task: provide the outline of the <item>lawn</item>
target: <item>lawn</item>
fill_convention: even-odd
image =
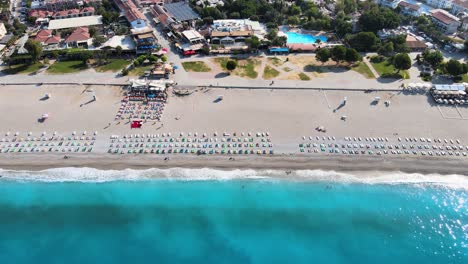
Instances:
[[[396,71],[392,63],[391,63],[386,60],[384,60],[384,61],[376,63],[375,62],[371,62],[372,65],[382,78],[398,78],[409,79],[409,72],[406,70],[401,70],[398,74]]]
[[[235,75],[242,77],[246,77],[252,79],[253,79],[257,78],[258,74],[257,70],[256,72],[256,67],[260,65],[261,61],[258,59],[242,59],[232,58],[232,60],[236,60],[238,65],[236,69],[231,73]],[[215,58],[213,62],[218,63],[223,70],[227,70],[226,67],[227,61],[231,60],[230,58],[222,57],[218,58]]]
[[[43,64],[39,63],[29,64],[31,65],[26,64],[22,64],[12,65],[8,68],[8,67],[2,71],[3,73],[8,74],[25,74],[32,73],[37,71],[41,68]]]
[[[81,61],[58,61],[53,64],[47,69],[47,72],[53,74],[64,74],[73,73],[88,69],[88,68],[87,64],[86,64]]]
[[[292,69],[288,67],[284,67],[283,70],[283,71],[287,72],[291,72],[292,70]]]
[[[462,77],[462,82],[467,82],[468,84],[468,74],[464,74]]]
[[[110,59],[107,64],[100,65],[95,68],[96,71],[99,72],[118,72],[120,71],[127,66],[130,62],[124,59]]]
[[[146,71],[151,70],[153,68],[152,65],[149,65],[145,66],[141,66],[135,67],[129,71],[129,75],[134,76],[143,76],[145,72]]]
[[[307,81],[305,80],[310,80],[310,77],[306,74],[301,72],[300,74],[299,72],[299,76],[300,80]]]
[[[268,80],[276,77],[280,74],[280,72],[273,68],[267,65],[266,65],[264,69],[263,76],[263,78]]]
[[[370,69],[367,65],[367,64],[363,62],[360,62],[352,66],[351,67],[352,70],[357,72],[361,74],[365,77],[369,79],[374,79],[375,77],[371,70]]]
[[[279,58],[275,57],[271,58],[268,58],[268,62],[278,67],[284,64],[284,61]]]
[[[205,62],[201,61],[191,61],[189,62],[183,62],[182,65],[184,69],[188,72],[210,72],[211,70],[211,68],[207,66]]]

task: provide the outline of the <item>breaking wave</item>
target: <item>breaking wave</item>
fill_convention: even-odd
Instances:
[[[126,181],[139,181],[159,179],[190,181],[196,181],[213,180],[217,181],[236,180],[269,180],[271,181],[280,180],[331,182],[374,184],[408,184],[437,185],[455,188],[468,189],[468,177],[460,175],[426,174],[395,172],[383,172],[377,171],[355,172],[350,173],[319,170],[299,170],[295,171],[273,170],[222,170],[206,168],[200,169],[192,169],[182,168],[135,170],[131,169],[119,170],[102,170],[91,168],[55,168],[39,171],[13,170],[6,170],[0,169],[0,180],[29,181],[50,182],[91,182]]]

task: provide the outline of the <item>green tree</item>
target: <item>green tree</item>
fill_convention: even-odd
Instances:
[[[443,62],[443,56],[441,52],[439,51],[434,51],[424,50],[422,54],[423,60],[428,63],[435,69]]]
[[[249,45],[252,50],[257,50],[259,47],[261,43],[258,37],[257,36],[253,36],[249,38],[244,41]]]
[[[347,35],[345,39],[346,39],[350,46],[358,51],[373,51],[377,49],[380,43],[380,39],[372,32],[360,32],[360,33],[352,35]]]
[[[446,67],[447,73],[453,76],[453,77],[461,75],[464,73],[464,68],[463,64],[456,60],[452,59],[450,59],[447,63]]]
[[[162,63],[163,62],[167,62],[168,60],[167,56],[165,55],[164,54],[161,58]]]
[[[394,47],[393,42],[388,42],[386,43],[380,47],[379,48],[377,51],[378,54],[384,56],[390,56],[394,51]]]
[[[89,33],[91,37],[94,37],[96,33],[96,28],[94,26],[90,26],[89,29]]]
[[[25,44],[24,46],[25,48],[31,56],[31,60],[33,64],[34,63],[38,61],[41,56],[43,51],[42,47],[40,43],[31,39],[29,39]]]
[[[103,36],[98,35],[100,36],[95,36],[93,39],[92,43],[94,47],[98,47],[102,45],[106,40],[107,39]]]
[[[120,56],[121,55],[123,50],[121,46],[119,46],[121,45],[117,46],[115,50],[117,55]]]
[[[234,60],[230,60],[228,61],[227,61],[226,65],[226,69],[230,72],[234,71],[237,67],[237,62]]]
[[[348,48],[347,50],[346,48],[345,60],[349,63],[354,63],[362,60],[362,56],[354,49],[352,48]]]
[[[343,46],[334,46],[331,50],[331,56],[332,60],[333,60],[338,63],[339,62],[345,60],[346,56],[346,48]]]
[[[406,53],[399,53],[397,54],[396,54],[393,60],[393,64],[396,69],[399,70],[396,72],[400,72],[400,70],[406,70],[410,68],[411,66],[411,60],[408,54]]]
[[[287,20],[287,23],[290,25],[298,25],[300,24],[300,20],[298,16],[289,16]]]
[[[331,57],[331,54],[330,49],[326,48],[321,48],[316,51],[316,55],[315,55],[317,60],[323,63],[327,62]]]
[[[343,36],[347,34],[352,33],[352,25],[350,22],[346,21],[343,19],[336,19],[334,23],[334,27],[336,34],[340,35],[338,36]]]

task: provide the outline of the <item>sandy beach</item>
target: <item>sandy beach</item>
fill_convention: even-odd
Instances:
[[[122,88],[109,86],[3,86],[0,101],[0,112],[1,134],[19,132],[23,138],[29,132],[37,136],[44,131],[51,135],[55,130],[60,135],[71,135],[72,131],[93,133],[99,131],[93,153],[70,154],[71,159],[64,161],[62,153],[0,153],[0,168],[25,168],[37,170],[51,167],[80,166],[103,168],[193,167],[307,169],[356,170],[399,170],[409,172],[429,172],[466,174],[465,157],[439,157],[387,156],[383,157],[330,155],[309,155],[298,152],[302,137],[331,136],[339,138],[350,137],[389,137],[392,142],[398,137],[458,139],[463,146],[468,145],[467,108],[436,107],[427,95],[406,94],[401,92],[381,92],[298,90],[221,89],[200,89],[188,96],[178,97],[170,93],[160,122],[147,121],[139,130],[131,129],[127,120],[115,121],[114,117],[118,110],[123,96]],[[215,132],[269,132],[275,151],[274,157],[236,156],[234,162],[227,156],[210,156],[198,157],[194,155],[170,154],[170,161],[164,161],[165,156],[145,155],[107,155],[111,135],[171,133],[194,132],[211,134]],[[45,112],[51,117],[41,124],[38,119]],[[322,133],[314,129],[319,126],[324,126],[328,132]],[[334,111],[342,103],[344,97],[348,97],[346,105]],[[376,96],[382,98],[379,104],[371,104]],[[40,100],[48,92],[52,98],[45,100]],[[220,102],[213,102],[220,94],[224,99]],[[386,100],[392,102],[388,108],[382,102]],[[341,116],[346,116],[346,121],[341,120]],[[98,98],[92,102],[93,94]]]

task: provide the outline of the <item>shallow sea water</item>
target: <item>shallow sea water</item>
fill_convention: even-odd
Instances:
[[[190,170],[168,172],[164,170],[136,171],[102,171],[87,169],[59,169],[41,172],[28,172],[0,171],[0,263],[249,263],[468,263],[468,192],[462,175],[457,178],[458,185],[444,183],[439,177],[436,184],[430,181],[384,183],[345,179],[339,173],[314,171],[292,173],[297,176],[285,181],[270,177],[278,172]],[[408,179],[417,177],[409,174]]]

